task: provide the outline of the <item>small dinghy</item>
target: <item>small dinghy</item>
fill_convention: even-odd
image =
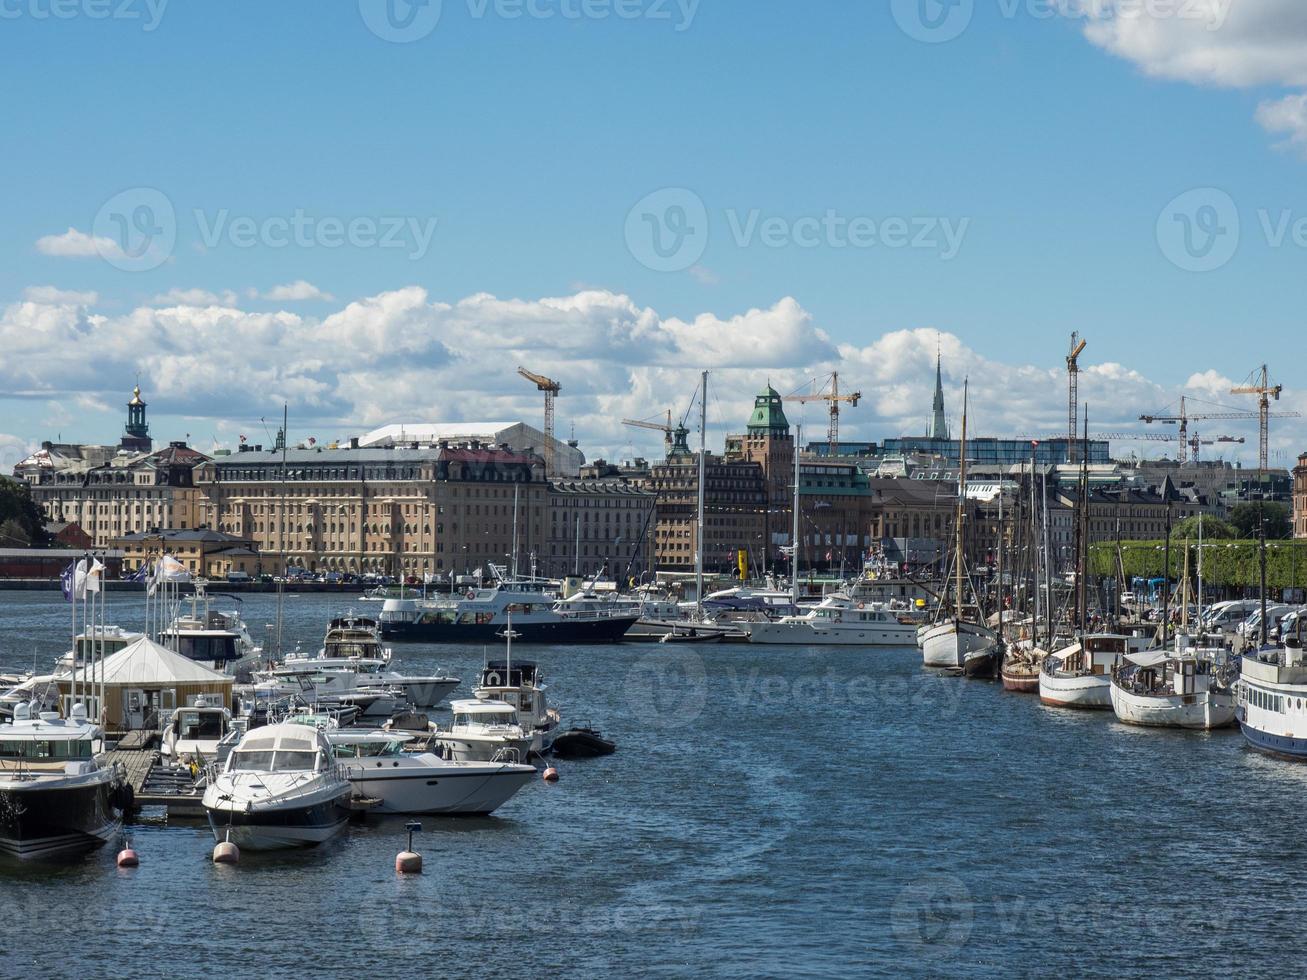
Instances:
[[[596,729],[586,727],[568,730],[557,735],[553,744],[553,755],[563,758],[590,758],[612,754],[616,749],[615,743],[602,737]]]

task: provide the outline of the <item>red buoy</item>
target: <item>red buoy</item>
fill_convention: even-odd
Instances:
[[[400,874],[422,874],[422,856],[412,851],[402,851],[396,856],[395,865],[396,872]]]
[[[559,774],[556,768],[550,766],[543,771],[542,778],[546,782],[551,783],[559,781]]]
[[[139,866],[139,857],[136,851],[130,847],[126,847],[118,853],[116,860],[117,867],[122,868],[135,868]]]
[[[212,859],[215,863],[224,864],[236,864],[239,860],[239,849],[237,845],[228,840],[224,840],[216,845],[212,854]]]

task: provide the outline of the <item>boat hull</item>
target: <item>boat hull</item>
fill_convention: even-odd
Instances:
[[[371,812],[391,814],[436,815],[466,815],[489,814],[504,804],[536,775],[535,767],[519,765],[501,765],[497,766],[444,764],[440,765],[412,765],[386,771],[370,771],[363,767],[347,766],[345,770],[356,795],[382,801]]]
[[[1036,670],[1022,671],[1005,668],[1001,672],[1002,683],[1005,690],[1021,693],[1039,693],[1039,674]]]
[[[44,788],[37,786],[14,788],[7,782],[0,786],[0,853],[23,860],[57,857],[82,853],[98,848],[121,831],[122,812],[114,804],[114,783],[107,779],[63,788]]]
[[[345,828],[350,812],[346,805],[348,797],[348,791],[335,798],[301,805],[289,805],[272,808],[256,808],[251,811],[206,808],[210,825],[216,841],[229,840],[244,850],[276,850],[315,846],[333,838]]]
[[[917,626],[890,624],[874,627],[822,628],[809,623],[758,622],[743,624],[749,643],[810,646],[827,645],[910,647],[916,643]]]
[[[1051,706],[1076,709],[1101,710],[1112,710],[1110,677],[1105,674],[1072,674],[1050,673],[1046,671],[1040,674],[1038,690],[1041,702]]]
[[[1300,738],[1289,736],[1276,735],[1249,724],[1245,719],[1239,718],[1239,723],[1242,734],[1251,746],[1263,752],[1273,755],[1300,760],[1307,760],[1307,738]]]
[[[493,739],[472,737],[442,732],[435,741],[441,748],[443,757],[458,762],[490,763],[495,760],[495,756],[506,751],[509,753],[508,758],[516,758],[525,762],[532,750],[533,737]]]
[[[1113,683],[1110,689],[1113,710],[1117,718],[1124,723],[1142,726],[1207,730],[1227,727],[1235,721],[1235,705],[1233,695],[1226,693],[1201,692],[1188,695],[1142,695],[1127,691]]]
[[[982,654],[996,646],[997,638],[990,630],[975,624],[946,621],[924,629],[919,633],[924,663],[926,667],[961,670],[969,655]]]
[[[460,680],[443,678],[413,678],[404,680],[386,680],[388,685],[402,690],[407,700],[418,709],[438,706],[453,690],[459,686]]]
[[[609,618],[523,622],[515,618],[513,624],[514,644],[610,643],[620,641],[624,635],[637,621],[637,616]],[[496,620],[486,623],[460,623],[424,622],[420,617],[412,621],[382,621],[382,637],[402,642],[454,643],[501,643],[505,624]]]

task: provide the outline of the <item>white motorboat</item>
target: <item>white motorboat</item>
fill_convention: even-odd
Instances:
[[[215,670],[232,673],[250,668],[258,663],[262,650],[253,640],[238,611],[213,609],[204,581],[196,579],[190,601],[190,611],[177,616],[159,635],[161,644]]]
[[[843,594],[833,593],[802,615],[785,616],[773,622],[745,622],[737,625],[748,635],[749,643],[815,645],[892,646],[898,647],[915,645],[917,624],[902,621],[897,613],[883,602],[854,602]]]
[[[1235,696],[1231,683],[1234,679],[1233,665],[1216,664],[1210,659],[1189,654],[1169,653],[1163,649],[1127,654],[1111,671],[1110,694],[1113,710],[1120,721],[1134,725],[1208,730],[1228,726],[1235,721]]]
[[[489,661],[482,670],[478,684],[472,692],[477,700],[502,702],[516,710],[523,730],[531,740],[530,751],[539,755],[548,754],[559,725],[559,713],[547,705],[545,683],[536,663],[522,660]]]
[[[1140,651],[1146,643],[1144,639],[1117,634],[1090,634],[1075,643],[1047,655],[1042,663],[1039,680],[1040,702],[1057,707],[1108,710],[1112,709],[1111,673],[1116,663],[1128,653]]]
[[[525,731],[513,706],[499,700],[459,700],[452,703],[452,722],[448,729],[438,731],[434,740],[445,757],[461,762],[526,761],[532,750],[533,736]]]
[[[161,741],[160,755],[174,763],[194,761],[201,765],[217,760],[219,745],[232,729],[232,713],[224,706],[211,704],[201,695],[192,705],[174,709],[164,729]]]
[[[504,762],[450,761],[430,752],[411,754],[403,750],[411,735],[387,732],[333,731],[327,735],[357,799],[380,801],[371,807],[372,812],[394,814],[489,814],[504,804],[537,774],[533,766]]]
[[[117,768],[102,764],[103,730],[87,721],[84,706],[76,704],[69,719],[62,719],[50,711],[32,718],[28,704],[16,705],[12,722],[0,726],[0,852],[24,859],[64,855],[97,848],[120,832],[123,813],[131,806],[131,789]]]
[[[343,831],[350,813],[348,803],[352,789],[323,731],[305,724],[284,723],[255,729],[247,733],[233,750],[222,770],[212,779],[202,798],[216,841],[229,840],[245,849],[266,850],[318,845]]]
[[[1247,653],[1241,659],[1241,676],[1237,686],[1237,718],[1244,737],[1255,748],[1274,755],[1307,760],[1307,655],[1298,636],[1289,636],[1283,648],[1270,648]]]

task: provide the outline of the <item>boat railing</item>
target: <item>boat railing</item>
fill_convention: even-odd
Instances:
[[[497,750],[493,755],[490,761],[493,763],[510,764],[521,764],[521,754],[518,748],[509,746],[505,746]]]

